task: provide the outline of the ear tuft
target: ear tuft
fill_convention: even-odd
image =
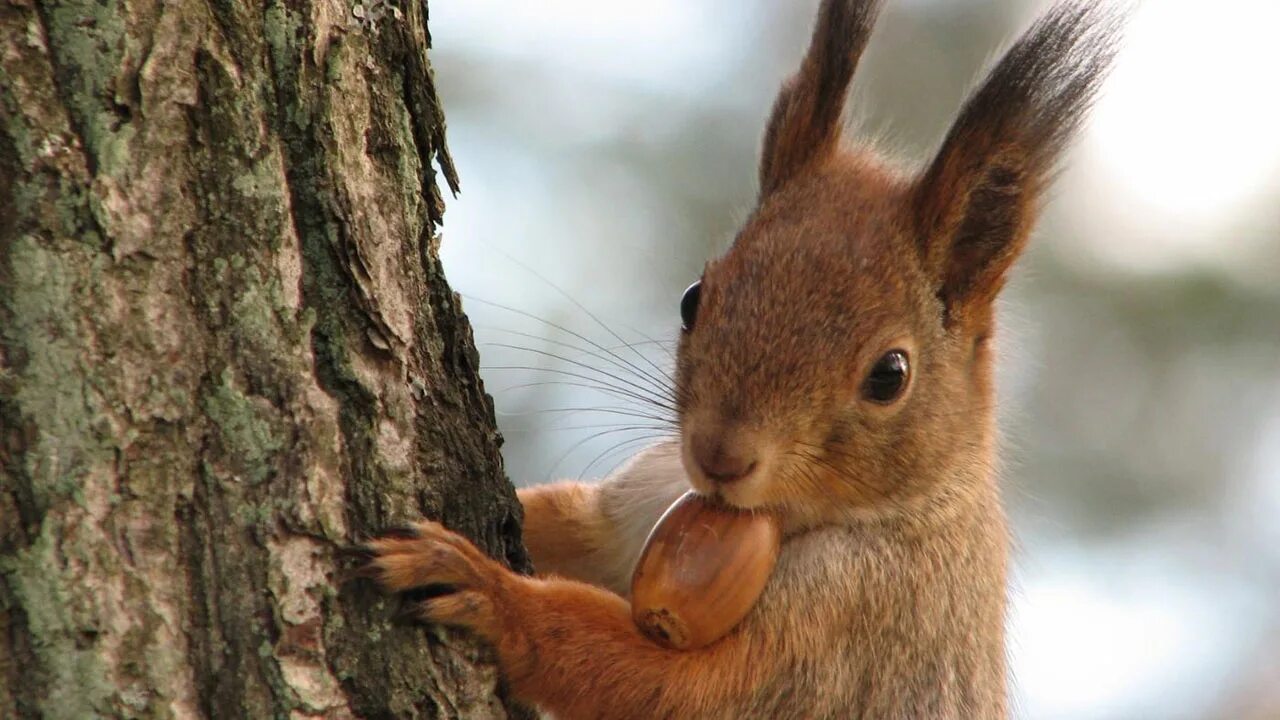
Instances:
[[[916,183],[914,211],[919,225],[918,239],[925,267],[938,282],[938,291],[950,317],[970,305],[990,304],[1001,287],[1008,269],[1022,250],[1060,156],[1080,126],[1113,62],[1123,16],[1093,3],[1074,1],[1058,3],[1015,43],[966,102],[935,159]]]
[[[774,104],[765,134],[760,169],[760,193],[762,198],[774,191],[810,162],[830,154],[837,146],[845,101],[857,63],[866,45],[883,0],[824,0],[819,10],[809,48],[798,72],[785,83]]]

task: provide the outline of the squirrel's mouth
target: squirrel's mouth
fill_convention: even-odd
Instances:
[[[738,510],[751,511],[763,509],[770,504],[765,496],[766,479],[763,472],[757,471],[748,476],[727,483],[713,480],[704,476],[696,477],[691,474],[690,480],[691,484],[697,492],[724,505]]]

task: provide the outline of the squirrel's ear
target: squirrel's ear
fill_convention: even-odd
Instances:
[[[760,194],[762,198],[779,187],[809,162],[830,154],[837,146],[846,96],[855,68],[869,37],[882,0],[824,0],[819,10],[809,48],[798,72],[784,84],[774,104],[765,135],[760,166]]]
[[[1024,247],[1046,187],[1051,181],[1059,155],[1077,130],[1109,68],[1115,52],[1121,17],[1085,2],[1064,2],[1051,9],[1009,50],[965,104],[936,157],[915,184],[913,197],[919,247],[926,270],[937,283],[937,293],[944,303],[949,324],[970,309],[989,306],[1004,283],[1006,273]]]

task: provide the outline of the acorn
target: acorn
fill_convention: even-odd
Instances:
[[[776,562],[781,542],[781,526],[773,514],[735,509],[690,491],[673,503],[650,532],[632,577],[632,618],[643,633],[662,646],[682,650],[704,647],[727,634],[745,617],[760,596]]]

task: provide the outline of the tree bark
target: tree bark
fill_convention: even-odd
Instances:
[[[437,180],[457,189],[430,71],[425,3],[352,0],[0,0],[0,717],[121,717],[506,717],[497,675],[483,649],[460,635],[392,623],[397,604],[363,582],[343,583],[342,546],[385,527],[424,515],[441,519],[516,568],[527,569],[514,493],[503,475],[491,402],[479,381],[471,330],[440,270],[437,230],[443,206]]]

